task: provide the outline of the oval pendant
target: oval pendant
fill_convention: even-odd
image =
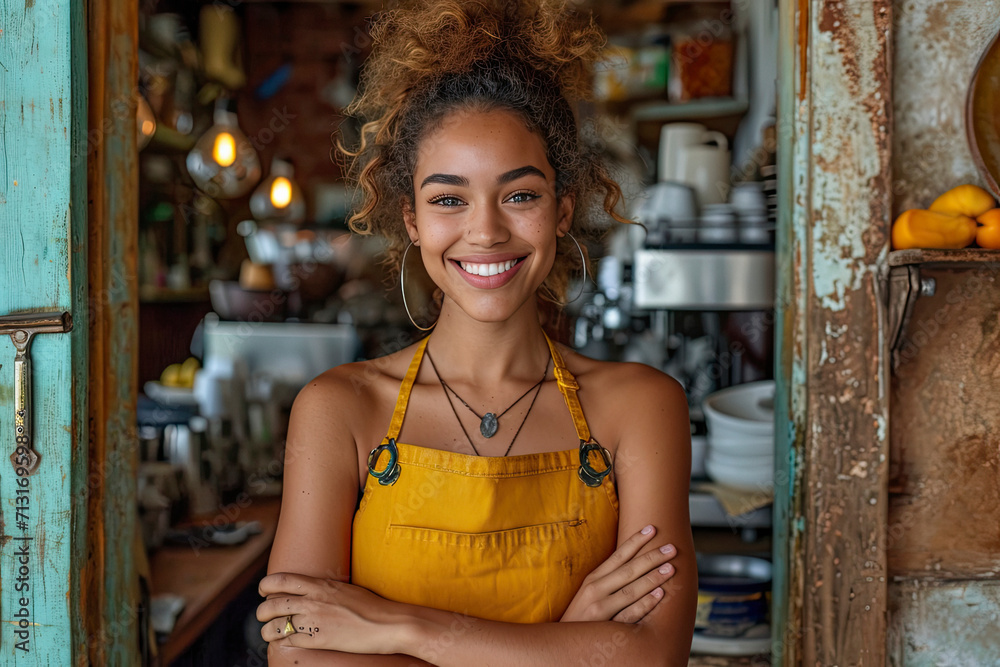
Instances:
[[[488,412],[482,417],[480,431],[483,437],[488,439],[495,435],[498,429],[498,421],[497,417],[494,413]]]

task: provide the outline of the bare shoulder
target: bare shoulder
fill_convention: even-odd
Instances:
[[[596,360],[582,355],[568,348],[564,348],[564,356],[568,365],[581,387],[581,391],[599,393],[605,398],[615,402],[647,407],[657,406],[662,410],[680,410],[687,411],[687,401],[683,387],[678,381],[669,375],[653,367],[644,364],[632,362],[617,362]]]
[[[633,448],[647,446],[651,441],[676,443],[682,449],[690,432],[687,398],[683,387],[677,380],[655,368],[641,363],[600,361],[586,357],[565,347],[564,354],[569,369],[575,375],[580,386],[580,398],[593,430],[602,434],[609,443]],[[649,438],[654,433],[664,434],[669,437]]]
[[[412,346],[379,358],[345,364],[329,369],[312,380],[300,391],[294,402],[292,417],[297,422],[307,422],[317,426],[335,426],[340,433],[346,429],[356,433],[358,425],[365,424],[372,412],[384,407],[387,392],[394,397],[412,354]]]

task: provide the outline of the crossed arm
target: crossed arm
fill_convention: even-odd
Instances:
[[[308,387],[296,401],[289,433],[282,512],[269,566],[269,575],[261,582],[260,593],[268,598],[258,609],[271,665],[436,666],[496,665],[589,665],[593,664],[686,665],[693,628],[696,593],[696,566],[688,516],[687,497],[690,466],[689,422],[683,391],[676,382],[652,369],[632,367],[633,378],[616,399],[630,416],[628,428],[623,430],[615,461],[620,507],[619,546],[614,555],[587,577],[560,622],[531,624],[497,622],[386,600],[349,582],[351,524],[358,490],[357,472],[342,461],[355,461],[353,438],[342,432],[344,448],[330,444],[333,425],[347,416],[335,414],[346,402],[330,401],[330,387]],[[287,616],[293,615],[296,633],[285,633]]]

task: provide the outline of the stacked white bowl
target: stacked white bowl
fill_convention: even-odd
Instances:
[[[716,482],[739,490],[750,491],[767,491],[773,486],[774,454],[774,381],[768,380],[743,384],[718,391],[706,397],[702,403],[708,429],[708,444],[705,466],[708,476]]]

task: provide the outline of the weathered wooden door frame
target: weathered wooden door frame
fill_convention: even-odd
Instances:
[[[884,665],[886,660],[887,580],[885,544],[888,491],[889,399],[884,283],[892,200],[890,163],[892,0],[780,0],[779,137],[779,261],[777,323],[777,455],[775,497],[775,559],[773,653],[775,665]]]
[[[77,656],[77,664],[128,666],[141,664],[139,646],[143,628],[137,562],[143,557],[136,547],[136,428],[138,317],[138,163],[135,120],[138,95],[138,3],[134,0],[87,0],[86,16],[88,127],[87,142],[88,234],[87,253],[90,317],[89,374],[88,378],[90,442],[85,533],[74,537],[76,545],[86,545],[86,559],[81,563],[85,581],[80,606],[81,618],[85,619],[86,649]]]

